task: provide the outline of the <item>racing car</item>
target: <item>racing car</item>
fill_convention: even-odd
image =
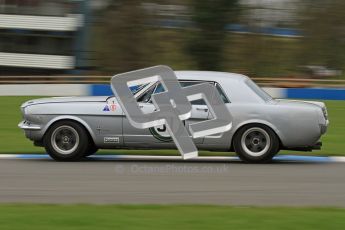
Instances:
[[[220,151],[226,152],[233,151],[245,162],[256,163],[268,162],[281,150],[295,150],[308,151],[321,148],[320,137],[326,133],[329,122],[326,105],[322,102],[274,99],[249,78],[241,74],[205,71],[174,71],[182,88],[201,83],[208,83],[213,85],[233,117],[232,128],[226,132],[192,139],[199,150]],[[49,155],[57,161],[76,161],[95,153],[100,149],[172,149],[176,147],[165,125],[144,129],[139,129],[132,126],[121,108],[115,95],[107,96],[69,97],[59,97],[30,100],[21,105],[23,120],[18,126],[24,130],[26,137],[33,141],[34,145],[44,147]],[[141,109],[148,112],[155,110],[151,99],[152,95],[164,91],[162,84],[159,81],[133,87],[132,92]],[[192,123],[212,119],[210,110],[203,99],[191,101],[192,106],[191,117],[184,121],[186,129]]]

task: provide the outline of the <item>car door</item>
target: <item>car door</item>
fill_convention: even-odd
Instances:
[[[217,149],[221,150],[228,149],[230,145],[229,141],[231,138],[231,130],[224,133],[220,133],[207,136],[204,137],[203,146],[204,149],[210,149],[214,150]],[[218,93],[224,103],[228,108],[232,105],[230,101],[219,84],[215,82],[215,89],[214,94]],[[214,118],[210,112],[207,119],[214,119]],[[212,95],[212,97],[214,96],[216,95]]]
[[[156,140],[152,134],[151,135],[150,129],[140,129],[136,128],[130,124],[128,118],[124,116],[123,121],[123,131],[124,145],[130,147],[143,147],[147,148],[152,147]],[[151,96],[154,92],[156,88],[156,84],[152,84],[151,86],[144,91],[141,95],[137,97],[137,101],[143,113],[151,113],[155,110],[155,106],[151,103]]]
[[[185,125],[187,129],[189,133],[189,125],[194,123],[203,121],[208,119],[209,115],[209,109],[206,104],[204,100],[201,99],[197,100],[191,101],[192,106],[191,117],[187,120],[185,121]],[[203,83],[205,82],[199,81],[180,81],[180,83],[181,87],[185,87],[190,86],[197,84]],[[204,137],[200,137],[202,138],[197,138],[193,139],[196,145],[197,144],[202,144],[204,140]],[[214,83],[210,82],[208,83],[212,84]]]
[[[147,129],[138,129],[132,126],[129,122],[127,118],[123,118],[123,128],[124,144],[129,147],[141,147],[168,148],[175,148],[175,145],[170,135],[169,134],[165,125],[158,126]],[[150,113],[154,111],[155,107],[151,100],[152,93],[153,94],[159,93],[164,91],[164,89],[160,83],[156,83],[142,95],[137,98],[138,103],[140,107],[144,113]],[[191,118],[185,121],[183,121],[187,128],[187,131],[190,124],[204,120],[208,119],[209,112],[207,106],[203,100],[197,100],[192,102]],[[180,83],[182,87],[191,85],[201,83],[200,81],[182,81]],[[202,144],[204,138],[196,138],[194,140],[195,144]]]

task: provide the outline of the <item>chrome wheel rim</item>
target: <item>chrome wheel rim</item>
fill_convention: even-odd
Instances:
[[[244,151],[249,155],[254,157],[258,157],[264,155],[268,151],[271,144],[271,140],[269,134],[263,129],[258,127],[254,127],[245,131],[242,136],[241,141],[241,145]]]
[[[73,127],[64,125],[66,126],[61,126],[55,129],[53,133],[52,132],[51,140],[52,146],[54,150],[61,154],[66,155],[73,153],[77,148],[79,144],[79,135],[78,133]]]

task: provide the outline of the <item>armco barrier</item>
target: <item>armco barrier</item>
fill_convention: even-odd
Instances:
[[[9,85],[0,85],[0,96],[71,96],[104,96],[111,95],[112,93],[110,85],[106,84],[33,84],[17,85],[11,84]],[[308,99],[331,100],[345,100],[345,88],[283,88],[263,87],[264,90],[269,93],[272,97],[277,98],[285,98]]]
[[[85,84],[10,84],[4,85],[6,84],[0,84],[0,96],[57,96],[76,96],[91,95],[89,91],[90,91],[91,85]]]
[[[338,88],[340,89],[334,88],[288,88],[290,89],[285,89],[285,98],[291,98],[312,99],[333,100],[345,100],[345,89],[343,88]]]
[[[89,91],[92,96],[97,96],[112,95],[113,93],[109,84],[107,85],[99,84],[97,85],[90,85]]]

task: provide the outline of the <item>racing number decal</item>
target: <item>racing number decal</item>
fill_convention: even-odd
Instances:
[[[173,141],[173,140],[168,131],[165,124],[162,125],[149,128],[150,133],[157,139],[163,142],[169,142]],[[184,126],[185,125],[185,121],[183,121]]]
[[[160,132],[165,132],[166,130],[166,125],[162,125],[164,126],[162,128],[158,128],[156,129]]]
[[[174,140],[172,138],[167,131],[166,125],[164,124],[165,125],[157,126],[149,128],[149,130],[154,137],[159,140],[163,142],[170,142]]]

